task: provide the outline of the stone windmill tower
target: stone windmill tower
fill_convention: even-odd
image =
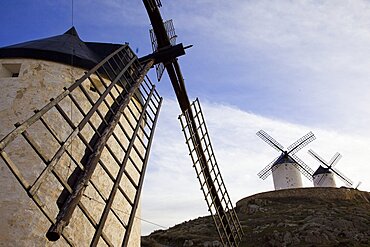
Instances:
[[[154,128],[154,123],[161,99],[149,81],[145,82],[126,103],[127,107],[121,116],[116,115],[123,100],[120,96],[130,83],[141,78],[141,68],[137,58],[127,45],[85,42],[80,39],[74,26],[66,32],[60,35],[9,46],[0,49],[0,83],[2,87],[0,94],[1,111],[0,134],[2,155],[1,166],[1,198],[7,198],[0,201],[0,217],[9,226],[1,228],[0,241],[15,246],[26,246],[29,241],[38,246],[44,246],[47,242],[45,235],[50,225],[49,220],[53,219],[70,205],[72,188],[76,188],[88,167],[94,148],[116,118],[117,127],[105,144],[98,162],[95,162],[96,172],[90,178],[83,193],[79,195],[81,201],[75,204],[76,217],[70,218],[67,229],[61,234],[57,233],[56,223],[50,228],[47,237],[52,240],[60,238],[62,245],[72,245],[92,239],[92,243],[101,241],[115,246],[124,240],[131,246],[138,246],[140,242],[140,205],[137,190],[141,185],[140,174],[145,167],[149,147],[150,133],[147,128]],[[15,178],[9,171],[4,169],[5,163],[12,168],[22,186],[15,183]],[[28,129],[18,136],[13,131],[15,122],[18,130],[22,126]],[[130,226],[131,235],[123,240],[123,236],[113,233],[127,231]],[[114,70],[125,70],[123,76],[117,76]],[[135,211],[131,220],[125,212]],[[152,111],[148,112],[145,105],[151,105]],[[121,165],[125,159],[129,161],[125,167]],[[83,235],[78,229],[84,229]],[[100,67],[95,67],[103,60]],[[27,194],[22,191],[26,188]],[[114,55],[107,59],[115,51]],[[62,222],[58,227],[66,223]]]
[[[4,223],[0,231],[0,242],[12,246],[131,246],[140,246],[140,197],[157,119],[162,100],[146,73],[156,65],[159,80],[166,69],[176,94],[181,111],[180,120],[198,180],[222,243],[226,246],[238,246],[243,235],[240,223],[232,205],[215,158],[199,102],[190,103],[177,57],[186,54],[183,45],[175,43],[174,29],[171,21],[163,22],[159,9],[162,3],[158,0],[142,0],[153,28],[151,33],[153,53],[139,59],[127,44],[117,44],[88,42],[82,41],[74,27],[59,35],[0,48],[0,158],[0,197],[0,217]]]
[[[266,179],[271,173],[273,177],[274,186],[275,190],[294,188],[298,188],[302,187],[301,173],[305,175],[308,179],[312,181],[313,170],[308,166],[300,159],[295,155],[302,148],[315,139],[314,133],[310,132],[301,138],[291,145],[285,151],[283,146],[265,132],[261,130],[256,133],[259,137],[275,149],[281,152],[281,155],[277,157],[258,174],[259,178]]]

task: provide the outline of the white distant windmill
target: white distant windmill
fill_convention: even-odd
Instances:
[[[342,157],[340,153],[336,153],[329,162],[326,161],[311,149],[307,152],[311,155],[322,164],[325,166],[320,165],[313,175],[314,188],[315,187],[336,187],[336,183],[334,177],[334,173],[349,187],[351,187],[353,183],[350,179],[345,176],[336,169],[333,166],[337,164],[337,163],[340,159]]]
[[[310,132],[304,136],[288,147],[286,151],[284,151],[284,147],[273,138],[266,133],[262,129],[255,134],[275,149],[282,152],[281,155],[276,158],[257,175],[261,178],[265,179],[272,173],[275,190],[285,189],[292,188],[298,188],[302,187],[302,181],[301,177],[300,172],[312,181],[313,170],[309,167],[301,160],[295,155],[302,148],[315,139],[314,133]]]

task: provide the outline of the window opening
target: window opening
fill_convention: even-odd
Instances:
[[[11,77],[19,77],[20,73],[21,65],[20,63],[2,63],[0,69],[0,77],[4,78]]]

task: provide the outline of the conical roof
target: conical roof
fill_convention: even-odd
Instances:
[[[328,168],[326,168],[320,165],[318,169],[317,169],[313,175],[314,176],[321,174],[324,174],[331,173],[330,169]]]
[[[89,69],[93,67],[108,55],[121,46],[120,44],[85,42],[81,40],[74,26],[67,31],[60,35],[50,37],[21,43],[0,48],[0,58],[31,58],[57,62],[84,68]]]
[[[297,162],[289,155],[285,152],[283,152],[279,157],[273,164],[273,166],[281,164],[289,163],[293,163],[296,164]]]

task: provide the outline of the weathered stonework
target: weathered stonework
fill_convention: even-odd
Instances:
[[[33,111],[41,108],[49,102],[50,98],[55,97],[63,91],[63,87],[67,87],[73,82],[84,74],[85,70],[53,62],[29,59],[0,59],[0,64],[22,64],[18,77],[0,77],[0,139],[13,130],[16,122],[21,123],[33,115]],[[0,219],[1,223],[0,234],[0,246],[68,246],[67,242],[62,238],[55,242],[50,242],[46,239],[45,235],[51,224],[26,193],[4,162],[0,158]],[[32,183],[45,167],[43,163],[26,142],[21,138],[17,138],[5,150],[19,168],[26,179]],[[70,223],[65,229],[66,233],[77,246],[88,246],[94,233],[94,228],[80,209],[76,208]],[[59,210],[56,202],[63,188],[54,176],[48,175],[47,180],[39,187],[38,194],[49,212],[56,216]],[[97,223],[103,211],[105,203],[90,183],[86,189],[82,198],[82,202]],[[34,137],[46,156],[50,159],[58,146],[49,133],[42,131],[42,127],[37,124],[30,127],[30,132],[39,134]],[[124,229],[115,217],[110,212],[103,231],[115,246],[120,246],[123,238]],[[101,166],[97,166],[92,179],[103,196],[108,199],[113,183]],[[58,130],[59,139],[65,139],[71,131],[69,127],[56,112],[51,111],[44,117],[51,127]],[[112,206],[123,222],[127,222],[131,207],[124,198],[122,194],[118,193]],[[76,165],[64,154],[54,169],[65,179],[70,176]],[[129,246],[140,246],[140,220],[136,218],[130,235]],[[101,158],[113,176],[117,174],[119,167],[108,152],[104,150]],[[61,104],[72,119],[76,125],[83,117],[74,107],[67,108],[71,103],[66,98]],[[67,148],[79,161],[84,154],[85,147],[80,141],[76,140]],[[121,186],[133,202],[136,189],[123,178]],[[113,151],[122,162],[123,158],[122,150],[112,137],[108,142]],[[85,112],[89,109],[90,103],[86,101],[81,92],[77,91],[74,95],[81,105]],[[136,183],[140,179],[132,164],[129,163],[126,169]],[[116,129],[115,134],[122,140],[124,147],[128,145],[123,132]],[[87,138],[93,135],[92,127],[85,127],[81,133]],[[91,121],[97,124],[100,120],[95,113]],[[104,115],[108,109],[103,104],[99,109]],[[122,126],[127,126],[127,121],[121,117]],[[98,246],[106,246],[105,242],[100,240]],[[135,216],[140,217],[140,205]],[[98,98],[98,94],[91,93],[92,97]],[[90,90],[85,82],[85,90]],[[112,104],[111,97],[107,103]],[[137,160],[138,156],[131,159]]]

